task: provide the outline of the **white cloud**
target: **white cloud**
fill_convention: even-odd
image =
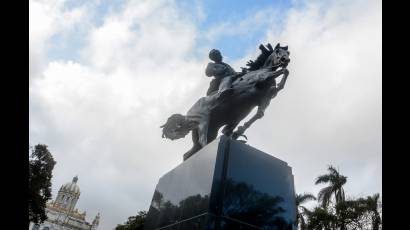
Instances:
[[[29,77],[30,85],[34,78],[40,77],[47,64],[47,56],[46,52],[49,47],[48,42],[52,36],[58,33],[66,33],[79,23],[83,22],[86,16],[86,8],[83,6],[68,10],[63,5],[67,2],[64,0],[30,0],[29,3]]]
[[[78,26],[78,22],[89,18],[83,7],[66,10],[61,0],[57,3],[30,1],[30,69],[39,67],[36,61],[41,60],[43,68],[37,68],[35,73],[42,76],[30,85],[30,142],[35,143],[46,143],[58,162],[54,170],[53,187],[54,195],[61,184],[71,180],[74,175],[79,174],[79,183],[82,194],[77,208],[87,211],[89,220],[100,210],[102,216],[100,229],[111,229],[139,210],[147,209],[158,178],[181,162],[183,153],[191,147],[190,137],[173,142],[162,139],[159,127],[172,113],[183,113],[205,92],[210,80],[203,75],[207,56],[199,58],[192,55],[200,44],[195,44],[200,33],[194,22],[183,16],[173,1],[128,1],[118,11],[109,13],[104,19],[102,25],[90,26],[80,61],[46,60],[45,53],[47,41],[53,34],[64,32]],[[381,191],[381,2],[363,1],[357,3],[342,4],[337,2],[327,3],[325,12],[320,2],[309,3],[306,8],[292,9],[285,19],[284,31],[279,31],[275,26],[267,30],[265,42],[280,42],[289,46],[291,54],[290,75],[286,87],[271,103],[262,120],[256,122],[247,134],[252,145],[286,161],[293,167],[297,192],[317,192],[319,188],[313,184],[316,177],[325,172],[327,164],[335,164],[348,177],[347,194],[368,194]],[[242,59],[233,61],[234,65],[244,66],[245,61],[257,54],[256,48]],[[258,15],[251,15],[250,21],[258,22],[267,11],[263,9]],[[242,33],[243,28],[236,27],[239,31],[228,31],[219,29],[219,33]],[[248,28],[250,24],[244,19],[242,26]],[[198,18],[202,20],[207,17],[202,15]],[[65,16],[58,16],[63,11]]]
[[[291,61],[289,66],[290,74],[285,90],[275,98],[265,114],[265,118],[256,124],[248,133],[252,136],[251,143],[284,159],[293,167],[297,189],[301,192],[314,190],[313,182],[318,175],[326,172],[326,165],[331,164],[338,166],[342,172],[348,175],[347,193],[356,194],[381,192],[381,112],[382,102],[381,63],[381,1],[360,1],[347,3],[332,2],[324,11],[317,2],[309,4],[304,10],[293,10],[289,13],[284,31],[280,33],[269,32],[265,42],[280,42],[284,45],[289,45]]]
[[[188,96],[197,94],[198,89],[205,92],[207,82],[202,69],[205,63],[195,60],[188,60],[195,38],[195,29],[192,24],[179,18],[174,5],[169,3],[157,4],[151,1],[141,2],[130,2],[119,11],[108,16],[102,26],[91,29],[83,56],[83,63],[71,61],[52,61],[47,64],[42,76],[30,85],[30,138],[33,143],[39,142],[48,144],[58,163],[54,172],[54,195],[59,185],[71,179],[75,174],[79,174],[79,184],[83,192],[78,207],[88,212],[91,219],[99,210],[102,214],[101,229],[111,229],[139,210],[146,209],[151,199],[152,193],[158,178],[165,172],[178,164],[190,141],[189,139],[173,143],[161,139],[160,125],[173,113],[186,111],[195,99]],[[164,153],[164,149],[170,152]]]
[[[134,70],[138,68],[150,68],[155,69],[159,66],[163,67],[181,64],[176,62],[183,60],[193,48],[196,33],[194,25],[185,19],[179,16],[174,4],[168,1],[132,1],[123,7],[122,13],[110,15],[104,20],[104,25],[91,31],[88,48],[84,51],[84,56],[89,59],[89,64],[105,71],[114,71],[113,68],[125,68]]]

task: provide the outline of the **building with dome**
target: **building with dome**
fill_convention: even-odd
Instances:
[[[80,190],[77,184],[78,178],[79,177],[75,176],[72,181],[61,186],[58,192],[57,196],[55,200],[48,203],[46,209],[47,219],[44,223],[37,225],[30,223],[29,230],[96,230],[98,226],[100,218],[99,212],[91,223],[86,221],[86,212],[79,212],[75,207],[80,195]]]

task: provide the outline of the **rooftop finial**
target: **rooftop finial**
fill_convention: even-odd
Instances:
[[[78,176],[75,176],[72,181],[75,183],[78,181]]]

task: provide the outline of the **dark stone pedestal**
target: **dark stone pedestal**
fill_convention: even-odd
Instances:
[[[295,225],[296,213],[294,185],[292,172],[287,163],[238,141],[232,140],[222,136],[209,144],[175,168],[160,178],[153,197],[146,221],[144,230],[165,229],[163,230],[228,229],[273,229],[296,229]]]

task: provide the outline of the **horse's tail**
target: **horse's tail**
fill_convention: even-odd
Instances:
[[[168,118],[166,123],[159,128],[162,128],[163,133],[161,137],[166,138],[173,140],[185,137],[191,130],[197,127],[198,123],[198,122],[187,119],[187,117],[183,115],[179,114],[173,114]]]

